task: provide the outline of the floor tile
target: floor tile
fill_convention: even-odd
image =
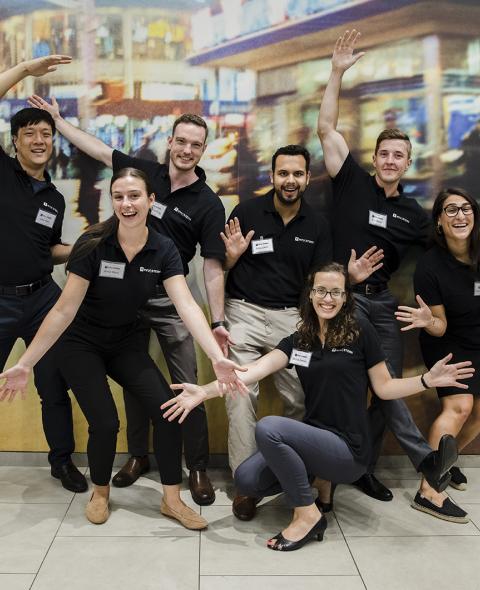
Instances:
[[[324,541],[320,543],[313,541],[297,552],[283,553],[269,550],[266,546],[266,541],[287,525],[291,517],[290,510],[266,504],[259,509],[255,518],[249,522],[242,522],[234,518],[229,507],[212,506],[202,509],[202,513],[210,523],[209,529],[201,534],[201,561],[200,572],[201,576],[218,575],[246,575],[254,573],[258,575],[357,575],[357,571],[333,515],[329,515],[329,527],[326,532]]]
[[[454,538],[445,537],[415,537],[381,538],[348,538],[348,544],[368,590],[444,590],[459,588],[463,590],[479,590],[480,586],[478,571],[478,556],[480,552],[480,537],[459,536]]]
[[[367,496],[352,486],[339,486],[335,496],[335,513],[342,531],[346,537],[357,536],[408,536],[431,535],[478,535],[479,531],[472,523],[460,524],[444,521],[413,509],[410,505],[418,488],[418,484],[409,480],[384,480],[385,485],[392,489],[395,498],[390,502],[381,502]]]
[[[479,531],[480,529],[480,504],[471,504],[461,503],[460,505],[468,514],[472,523],[476,526]]]
[[[63,488],[58,480],[51,477],[49,467],[0,467],[0,503],[69,503],[72,499],[74,494]]]
[[[5,504],[0,504],[0,573],[36,573],[53,539],[67,508],[65,504]]]
[[[290,590],[294,589],[309,590],[366,590],[359,576],[296,576],[284,575],[282,576],[201,576],[200,581],[200,590],[244,590],[248,587],[248,590]]]
[[[471,504],[476,503],[480,504],[480,469],[476,468],[462,468],[462,471],[466,476],[468,480],[467,490],[460,491],[450,486],[447,489],[448,492],[460,506],[463,504]]]
[[[69,538],[56,538],[33,585],[31,590],[84,590],[88,588],[95,590],[168,590],[198,590],[198,538],[141,538]]]
[[[3,590],[29,590],[34,579],[36,575],[32,574],[0,574],[0,588]]]

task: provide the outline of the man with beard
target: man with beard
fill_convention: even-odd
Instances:
[[[36,95],[29,100],[32,105],[49,111],[56,123],[58,131],[78,148],[115,171],[129,166],[146,172],[155,193],[155,202],[152,208],[149,225],[158,232],[171,238],[179,250],[183,262],[185,275],[188,274],[188,264],[195,254],[197,243],[204,261],[204,280],[211,316],[213,333],[226,355],[230,341],[224,320],[224,286],[223,265],[225,250],[219,235],[225,224],[225,211],[220,199],[206,184],[204,171],[197,165],[205,150],[208,131],[205,121],[195,114],[182,114],[174,123],[168,142],[170,157],[168,165],[129,156],[107,145],[97,138],[71,125],[62,118],[54,97],[51,105]],[[163,289],[159,288],[156,297],[150,300],[141,313],[156,334],[165,357],[172,383],[197,382],[196,356],[192,338]],[[209,456],[207,420],[204,405],[184,423],[183,436],[186,464],[189,471],[189,485],[192,497],[197,504],[206,505],[214,502],[215,494],[206,471]],[[143,408],[133,396],[124,390],[124,396],[127,419],[127,436],[130,459],[112,480],[113,485],[123,488],[132,484],[149,469],[148,450],[148,435],[149,419]]]

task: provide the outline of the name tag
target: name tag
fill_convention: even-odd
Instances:
[[[266,239],[252,240],[251,244],[252,248],[252,254],[258,254],[269,253],[274,252],[273,242],[273,238]]]
[[[290,364],[297,365],[305,367],[309,367],[312,355],[312,352],[301,351],[297,349],[293,349],[289,360]]]
[[[474,281],[474,296],[480,296],[480,281],[476,281],[475,283]]]
[[[151,209],[151,215],[159,219],[161,219],[163,216],[167,208],[164,204],[155,201]]]
[[[388,215],[375,212],[376,211],[369,210],[369,224],[375,226],[385,228],[387,227],[387,216]]]
[[[42,209],[39,209],[36,217],[35,222],[39,224],[47,227],[52,228],[56,219],[57,215],[53,213],[46,211]]]
[[[99,275],[101,277],[119,279],[123,279],[125,270],[125,263],[107,261],[105,260],[101,260]]]

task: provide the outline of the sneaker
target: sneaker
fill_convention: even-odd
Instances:
[[[457,523],[468,523],[469,521],[468,514],[451,500],[449,497],[445,498],[441,508],[426,498],[418,491],[411,505],[412,508],[421,511],[438,518],[444,520]]]
[[[461,471],[458,467],[454,466],[450,468],[451,477],[449,485],[458,490],[465,491],[467,488],[467,479],[465,475]]]

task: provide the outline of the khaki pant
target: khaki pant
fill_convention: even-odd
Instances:
[[[275,309],[266,308],[237,299],[227,299],[225,303],[225,316],[232,339],[236,344],[230,348],[229,358],[242,366],[256,361],[263,355],[274,349],[281,339],[295,332],[299,317],[297,308]],[[255,439],[256,414],[259,386],[257,382],[249,386],[249,396],[225,396],[229,427],[228,439],[229,461],[232,472],[246,459],[257,451]],[[286,417],[301,419],[304,413],[304,393],[294,368],[279,371],[273,375],[275,386],[284,403]]]

